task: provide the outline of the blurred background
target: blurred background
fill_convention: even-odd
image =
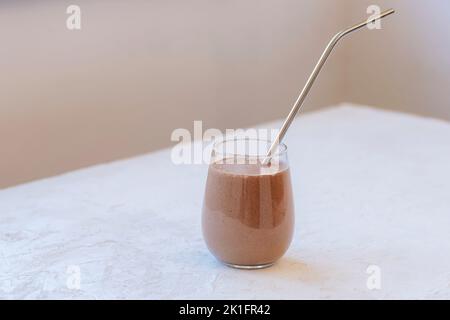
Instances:
[[[204,120],[204,126],[222,129],[242,127],[285,117],[330,37],[339,30],[367,18],[367,6],[374,4],[384,9],[394,7],[397,11],[396,15],[382,21],[382,29],[353,34],[340,43],[328,61],[305,104],[305,112],[347,102],[450,120],[450,0],[390,0],[381,1],[349,0],[115,0],[1,0],[0,5],[0,138],[0,188],[61,173],[90,165],[128,157],[171,146],[170,135],[175,128],[192,128],[194,120]],[[67,30],[67,6],[75,4],[81,7],[81,30]]]

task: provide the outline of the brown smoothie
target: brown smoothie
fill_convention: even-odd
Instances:
[[[204,237],[210,251],[220,260],[228,264],[250,266],[263,265],[273,263],[285,253],[292,239],[294,224],[294,210],[289,169],[287,165],[282,163],[277,167],[270,168],[264,167],[260,164],[222,164],[214,163],[210,165],[207,181],[202,219]]]

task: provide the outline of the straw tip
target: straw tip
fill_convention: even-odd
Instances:
[[[387,10],[384,12],[387,14],[392,14],[396,12],[396,10],[392,8]]]

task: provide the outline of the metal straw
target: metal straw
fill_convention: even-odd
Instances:
[[[380,14],[337,33],[330,41],[322,54],[295,103],[280,130],[275,140],[272,144],[262,164],[268,164],[273,155],[273,153],[279,144],[283,139],[288,129],[302,105],[321,69],[338,41],[348,34],[387,16],[396,12],[392,9],[380,13]]]

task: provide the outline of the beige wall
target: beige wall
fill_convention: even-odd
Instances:
[[[0,122],[2,154],[0,161],[0,187],[55,174],[80,167],[146,152],[169,145],[172,130],[179,127],[192,128],[192,120],[204,120],[206,126],[222,128],[244,126],[283,116],[288,109],[330,33],[340,25],[337,3],[326,1],[267,0],[137,1],[90,1],[24,1],[14,5],[14,0],[0,5],[0,35],[2,40],[0,66],[0,101],[1,113]],[[309,103],[310,107],[336,103],[342,88],[336,77],[340,67],[335,56],[331,62],[326,76],[321,79]],[[66,7],[73,3],[80,4],[82,11],[82,31],[68,31],[65,26]]]
[[[346,72],[343,76],[346,80],[344,100],[353,102],[373,105],[378,107],[445,119],[450,121],[450,0],[349,0],[348,4],[350,9],[346,11],[347,20],[355,20],[364,12],[368,5],[375,3],[384,8],[394,7],[397,11],[396,15],[385,21],[380,32],[368,32],[355,34],[351,43],[347,43],[344,52],[345,57],[343,63],[346,67]]]
[[[170,145],[169,135],[175,127],[192,128],[192,120],[203,120],[206,127],[229,128],[244,126],[285,116],[327,41],[336,30],[365,17],[366,1],[352,0],[230,0],[162,0],[156,1],[132,0],[48,1],[5,1],[0,3],[0,57],[0,145],[0,188],[94,164],[143,153]],[[401,9],[398,15],[386,22],[384,31],[359,33],[339,46],[327,64],[304,107],[308,110],[344,101],[351,101],[431,115],[450,119],[448,87],[450,71],[449,58],[449,1],[396,0],[378,2]],[[65,26],[65,8],[74,2],[82,8],[82,31],[68,31]],[[431,34],[430,24],[437,29]],[[416,22],[413,28],[407,22]]]

